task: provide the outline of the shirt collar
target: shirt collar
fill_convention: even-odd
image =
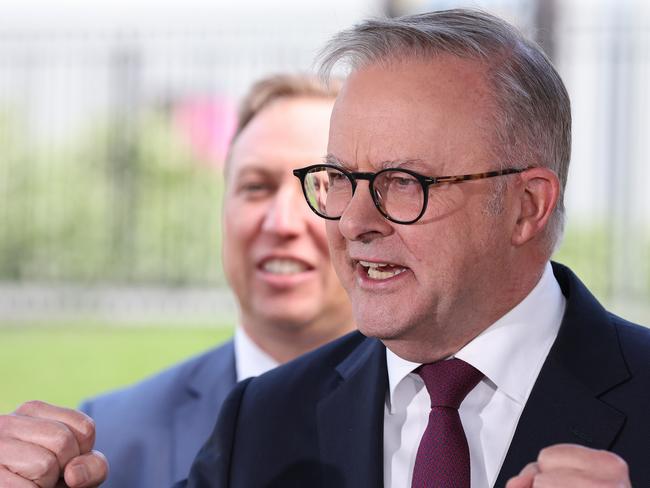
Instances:
[[[258,376],[278,366],[280,364],[260,348],[248,335],[242,327],[237,327],[234,336],[235,361],[237,381],[241,381],[249,377]]]
[[[557,335],[564,312],[566,301],[553,274],[551,264],[547,263],[542,277],[530,293],[517,305],[471,341],[454,355],[475,367],[484,374],[486,379],[516,402],[522,405],[526,402],[541,366]],[[420,365],[401,358],[386,348],[389,385],[389,408],[392,408],[395,391],[401,382]]]

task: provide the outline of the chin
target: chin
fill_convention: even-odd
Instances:
[[[259,314],[265,322],[271,324],[275,327],[279,327],[283,329],[292,329],[294,330],[306,328],[309,323],[313,321],[315,316],[312,311],[305,307],[296,307],[276,306],[264,308]]]
[[[400,327],[396,327],[396,321],[383,319],[376,320],[378,319],[359,316],[355,316],[355,320],[359,331],[365,336],[369,337],[373,337],[383,341],[390,340],[399,339],[403,332]]]

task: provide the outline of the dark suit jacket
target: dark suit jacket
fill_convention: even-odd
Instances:
[[[109,479],[103,484],[102,488],[155,488],[168,487],[178,480],[186,478],[194,457],[213,429],[217,414],[225,398],[235,384],[235,362],[233,342],[228,343],[186,361],[133,386],[89,400],[81,408],[95,420],[97,432],[95,448],[105,454],[111,466]]]
[[[298,487],[375,488],[383,485],[383,417],[387,380],[384,346],[378,341],[353,333],[278,369],[237,386],[224,404],[217,426],[193,465],[188,486],[194,487],[237,488]],[[520,419],[496,485],[500,488],[529,462],[534,461],[542,448],[557,443],[575,443],[619,453],[629,463],[634,487],[650,487],[650,330],[629,323],[607,312],[568,268],[554,264],[554,272],[567,299],[565,315],[557,338],[544,364]]]

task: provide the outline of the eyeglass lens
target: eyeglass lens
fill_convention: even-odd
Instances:
[[[379,172],[372,183],[373,198],[376,204],[382,212],[391,218],[400,221],[409,221],[418,217],[424,205],[424,195],[422,184],[413,176],[397,169]],[[318,213],[328,218],[337,218],[341,216],[352,199],[353,193],[353,185],[349,177],[343,172],[331,167],[316,167],[307,173],[304,182],[305,191],[309,205]]]

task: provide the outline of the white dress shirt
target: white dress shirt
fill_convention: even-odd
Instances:
[[[242,327],[237,327],[235,332],[234,339],[236,378],[238,382],[250,377],[258,376],[278,366],[280,364],[276,361],[258,346],[253,341],[246,333]]]
[[[494,485],[515,431],[520,416],[545,359],[557,335],[564,312],[566,301],[548,263],[541,279],[526,298],[454,355],[480,370],[485,376],[467,396],[460,407],[459,412],[470,450],[471,488],[488,488]],[[384,487],[389,488],[410,488],[418,446],[427,424],[430,410],[430,399],[422,379],[412,371],[421,365],[403,359],[386,349],[389,389],[386,399],[384,421]]]

